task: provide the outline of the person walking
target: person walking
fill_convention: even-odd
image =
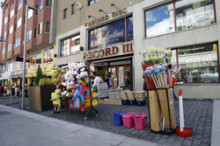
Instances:
[[[4,88],[4,93],[6,97],[7,94],[7,85],[5,85]]]
[[[96,78],[95,76],[93,87],[95,93],[96,92],[97,94],[98,90],[98,87],[97,87],[101,81],[102,82],[103,82],[102,78],[100,78],[98,74],[96,74]]]
[[[15,97],[18,97],[19,91],[19,87],[17,86],[15,86]]]

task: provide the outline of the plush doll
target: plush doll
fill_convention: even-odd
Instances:
[[[61,93],[60,89],[56,89],[55,92],[54,91],[51,95],[51,99],[49,100],[53,101],[53,104],[54,108],[53,113],[59,113],[60,111],[61,106],[60,99],[60,93]]]
[[[75,80],[73,75],[71,71],[67,71],[65,75],[65,82],[62,83],[62,85],[67,87],[67,89],[70,89],[70,86],[76,83],[76,80]]]

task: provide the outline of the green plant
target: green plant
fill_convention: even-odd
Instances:
[[[43,78],[42,80],[41,78],[38,85],[40,86],[53,85],[53,83],[52,79],[47,79]]]
[[[41,78],[42,80],[45,76],[42,72],[40,65],[38,65],[37,72],[36,73],[36,77],[34,83],[34,85],[39,85],[39,82]]]

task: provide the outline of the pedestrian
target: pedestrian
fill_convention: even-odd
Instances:
[[[17,86],[15,86],[15,92],[14,96],[17,97],[18,97],[19,91],[19,87]]]
[[[98,92],[98,87],[97,87],[101,81],[102,82],[103,82],[102,77],[101,79],[97,73],[95,73],[95,77],[93,86],[94,92],[98,93],[96,92]]]
[[[177,82],[174,75],[173,74],[172,80],[172,84],[173,96],[174,99],[177,99],[177,96],[175,95],[174,88],[176,82]]]

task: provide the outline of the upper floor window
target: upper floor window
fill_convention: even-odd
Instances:
[[[17,27],[18,29],[21,25],[22,21],[22,17],[18,19],[17,23]]]
[[[32,30],[29,30],[27,33],[27,41],[31,40],[32,36]]]
[[[63,56],[67,56],[73,54],[74,54],[79,51],[80,51],[80,35],[76,35],[76,36],[71,37],[61,41],[61,46],[62,44],[60,51],[60,55]]]
[[[52,0],[46,0],[46,6],[51,6],[52,4]]]
[[[91,5],[101,0],[88,0],[88,5]]]
[[[34,31],[34,38],[36,38],[37,34],[37,28],[35,28]]]
[[[39,25],[38,23],[38,35],[42,33],[42,21]]]
[[[192,1],[186,0],[177,0],[175,1],[157,8],[152,9],[145,12],[146,22],[146,37],[151,37],[166,34],[177,31],[187,30],[200,27],[203,26],[209,25],[215,23],[215,21],[214,0],[196,0]]]
[[[48,22],[50,21],[46,22],[45,27],[45,32],[50,32],[50,22]]]
[[[195,28],[211,24],[215,23],[214,4],[213,0],[206,0],[200,1],[202,0],[196,1],[183,0],[179,0],[175,2],[176,20],[177,27],[177,31],[186,30]]]
[[[2,55],[6,54],[5,53],[5,47],[3,47],[2,50]]]
[[[72,4],[71,14],[75,14],[75,4]]]
[[[5,41],[7,36],[7,31],[4,32],[4,37],[3,37]]]
[[[23,3],[23,0],[19,0],[18,5],[18,10],[22,7]]]
[[[17,39],[16,37],[15,48],[20,46],[20,37],[18,37]]]
[[[40,0],[40,9],[44,7],[43,6],[44,0]]]
[[[8,46],[8,51],[9,53],[12,49],[12,43],[9,43]]]
[[[30,19],[33,15],[33,11],[34,10],[30,9],[28,11],[28,19]]]
[[[12,18],[13,17],[15,12],[13,8],[10,12],[10,18]]]
[[[67,8],[63,10],[63,18],[64,20],[67,16]]]
[[[4,22],[4,24],[7,24],[8,18],[9,17],[5,17]]]
[[[13,25],[12,25],[9,30],[9,34],[11,34],[13,31]]]

